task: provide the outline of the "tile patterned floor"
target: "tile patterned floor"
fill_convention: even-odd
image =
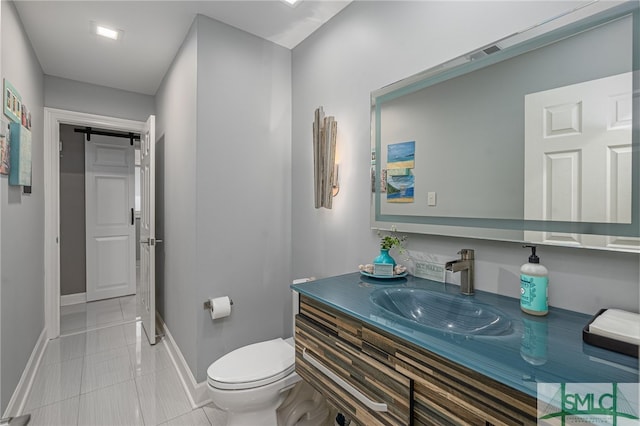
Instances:
[[[124,322],[131,322],[136,320],[136,300],[135,296],[125,296],[125,297],[102,300],[93,302],[70,305],[61,307],[60,330],[61,335],[103,327],[107,325],[120,324]]]
[[[227,422],[224,413],[211,406],[196,409],[192,409],[164,341],[152,346],[148,344],[140,323],[135,318],[135,296],[61,307],[61,337],[48,342],[41,364],[36,374],[31,392],[27,400],[25,413],[30,413],[32,417],[29,426],[141,425],[186,426],[222,426]]]

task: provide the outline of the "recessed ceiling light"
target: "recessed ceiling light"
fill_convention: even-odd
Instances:
[[[101,36],[115,40],[119,39],[118,38],[118,31],[105,27],[98,25],[96,28],[96,34]]]
[[[122,38],[123,32],[122,30],[118,30],[110,28],[106,26],[92,22],[91,24],[92,33],[113,40],[118,40]]]
[[[301,0],[280,0],[282,1],[288,5],[292,7],[295,7],[303,1]]]

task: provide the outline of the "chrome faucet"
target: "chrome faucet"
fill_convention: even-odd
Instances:
[[[472,295],[474,292],[474,249],[461,249],[458,253],[461,257],[460,259],[447,262],[445,265],[445,269],[453,272],[461,272],[460,283],[460,290],[463,295]]]

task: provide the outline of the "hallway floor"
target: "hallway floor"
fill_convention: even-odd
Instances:
[[[220,426],[226,424],[224,413],[211,406],[196,409],[192,409],[164,340],[153,346],[149,345],[140,322],[135,319],[135,296],[126,297],[61,307],[61,337],[48,342],[23,413],[31,413],[32,419],[28,426],[45,425],[67,426],[76,425],[127,425],[189,425]]]

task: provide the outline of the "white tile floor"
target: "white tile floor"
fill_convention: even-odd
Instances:
[[[29,426],[47,425],[51,426],[120,425],[222,426],[226,423],[224,413],[211,406],[207,406],[193,410],[173,364],[164,341],[153,346],[149,345],[140,323],[135,318],[135,296],[131,296],[83,304],[61,307],[61,338],[49,341],[26,404],[25,412],[33,415]]]
[[[125,296],[125,297],[102,300],[88,303],[83,303],[61,307],[60,331],[61,335],[65,335],[79,331],[84,331],[106,326],[110,324],[120,324],[124,322],[136,321],[136,300],[135,296]]]

